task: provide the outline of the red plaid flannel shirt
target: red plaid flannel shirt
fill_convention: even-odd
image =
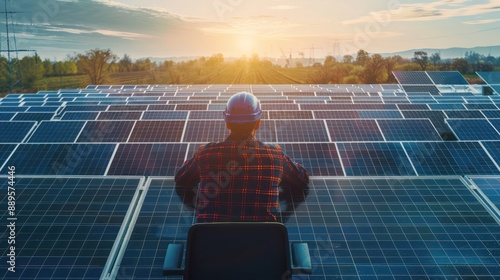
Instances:
[[[305,168],[291,160],[278,145],[266,144],[259,141],[250,135],[238,135],[230,134],[224,142],[212,143],[200,147],[193,157],[185,162],[175,175],[176,185],[184,187],[194,186],[199,183],[196,205],[196,214],[197,222],[259,221],[277,221],[276,216],[279,204],[279,186],[291,188],[306,188],[309,181],[309,176]],[[189,189],[185,191],[193,191]]]

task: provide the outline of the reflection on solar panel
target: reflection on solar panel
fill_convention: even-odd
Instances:
[[[384,141],[381,131],[379,129],[375,120],[327,120],[326,122],[332,141]]]
[[[323,121],[317,120],[295,120],[291,121],[285,120],[276,120],[277,141],[282,142],[327,142],[329,141],[326,127]]]
[[[0,138],[0,143],[19,143],[23,142],[27,135],[32,130],[36,123],[37,122],[14,122],[0,121],[0,131],[2,131],[2,135]]]
[[[475,142],[408,142],[403,144],[408,155],[416,170],[419,175],[461,175],[465,174],[474,175],[491,175],[500,174],[499,170],[488,156],[479,143]]]
[[[77,142],[126,142],[134,125],[134,121],[88,121],[79,136]]]
[[[455,104],[442,103],[438,103],[440,104],[429,104],[429,108],[432,110],[464,110],[466,109],[463,104],[453,103]]]
[[[377,120],[377,121],[384,136],[387,141],[416,141],[423,140],[421,141],[430,140],[428,141],[437,140],[441,140],[441,138],[432,124],[429,120],[417,119],[402,119],[398,120],[394,119],[388,120]]]
[[[16,225],[15,245],[16,249],[16,270],[14,274],[6,269],[0,272],[1,279],[98,279],[102,272],[113,245],[137,187],[140,183],[140,179],[124,178],[67,178],[59,177],[36,178],[26,177],[16,178],[16,194],[22,201],[16,205],[16,217],[19,221]],[[9,260],[7,247],[5,247],[0,258],[1,262],[5,264]],[[2,227],[2,236],[9,236],[9,227]],[[2,211],[1,219],[7,221],[7,211]],[[6,178],[1,184],[2,189],[7,189],[7,182]],[[7,196],[2,196],[1,203],[7,205]]]
[[[52,122],[42,121],[33,134],[29,139],[28,142],[33,143],[39,143],[74,142],[82,129],[85,123],[86,122],[80,121],[62,121]]]
[[[399,143],[394,143],[386,142],[384,143],[338,143],[338,151],[343,164],[346,176],[389,176],[412,175],[416,175],[402,147]]]
[[[446,121],[453,130],[455,134],[459,140],[500,140],[500,135],[490,123],[485,119],[446,119]]]
[[[173,176],[177,168],[179,168],[183,163],[187,148],[187,144],[120,144],[111,164],[109,171],[107,175],[133,175],[156,176]]]
[[[426,73],[427,72],[421,71],[393,71],[392,73],[398,81],[399,84],[410,85],[432,85],[433,83]]]
[[[494,206],[498,209],[500,209],[500,188],[497,186],[500,186],[500,177],[471,177],[472,181],[481,191]]]
[[[297,144],[279,144],[283,151],[296,162],[297,162],[304,166],[311,176],[342,176],[344,175],[335,144],[331,143],[305,143],[301,144],[295,143]]]
[[[427,73],[435,84],[446,85],[467,85],[468,83],[465,79],[459,72],[455,71],[427,71]]]
[[[16,174],[23,175],[103,175],[107,167],[115,146],[114,144],[20,144],[14,153],[2,170],[2,174],[7,174],[7,170],[6,166],[16,166]]]
[[[185,121],[137,121],[135,126],[130,137],[129,142],[180,142]]]

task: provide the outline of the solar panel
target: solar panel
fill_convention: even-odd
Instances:
[[[168,104],[164,105],[156,104],[152,104],[154,105],[149,105],[147,110],[153,110],[151,111],[158,110],[162,110],[160,111],[169,110],[174,110],[176,105],[170,105]]]
[[[133,175],[156,176],[173,176],[175,172],[183,163],[186,154],[187,144],[160,144],[119,144],[117,151],[113,159],[108,172],[106,175]]]
[[[446,114],[448,118],[459,118],[463,119],[463,118],[467,119],[474,118],[478,118],[482,119],[485,117],[484,116],[481,112],[481,111],[460,110],[455,111],[451,110],[453,111],[445,111],[444,113]]]
[[[161,121],[154,120],[150,121],[137,121],[130,137],[129,142],[180,142],[185,123],[185,121]]]
[[[16,121],[34,121],[51,120],[54,115],[54,113],[31,113],[23,112],[19,112],[14,116],[13,120]]]
[[[404,84],[423,85],[427,84],[428,85],[432,85],[433,83],[427,74],[423,71],[392,71],[392,72],[394,76],[397,80],[399,84]]]
[[[85,123],[84,121],[42,121],[36,129],[32,136],[28,140],[29,143],[53,143],[70,142],[74,142],[80,133]]]
[[[269,118],[272,119],[313,119],[312,111],[269,111]]]
[[[173,119],[182,120],[186,120],[188,115],[188,111],[145,111],[143,116],[142,119],[145,120],[175,120]]]
[[[423,141],[442,140],[441,137],[430,121],[426,119],[392,119],[382,120],[377,120],[377,121],[384,136],[386,141]]]
[[[498,141],[486,141],[481,143],[485,148],[487,152],[491,155],[492,159],[498,164],[500,163],[500,142]]]
[[[0,144],[0,168],[2,168],[4,163],[13,151],[17,145],[13,144]]]
[[[384,142],[380,143],[374,142],[366,142],[364,143],[338,143],[338,149],[340,157],[342,161],[346,176],[393,176],[416,175],[400,143],[396,143]]]
[[[499,231],[499,225],[477,200],[459,178],[422,178],[312,179],[309,194],[304,203],[296,205],[294,211],[280,214],[288,217],[285,223],[291,242],[307,242],[311,251],[313,271],[311,279],[403,278],[478,278],[498,275],[498,259],[490,253],[497,247],[495,233]],[[167,244],[172,242],[185,244],[188,229],[194,223],[193,212],[188,206],[187,198],[181,198],[175,193],[173,179],[152,178],[145,200],[120,267],[123,273],[117,279],[141,278],[162,279],[161,268]]]
[[[15,183],[16,195],[20,200],[16,205],[15,217],[18,221],[13,221],[16,225],[15,237],[16,269],[15,274],[4,268],[0,274],[3,279],[99,279],[112,248],[135,192],[141,179],[124,177],[120,178],[70,178],[58,176],[59,177],[16,177]],[[3,264],[8,262],[9,248],[5,246],[0,259]],[[10,218],[7,211],[2,211],[1,217],[5,222]],[[9,180],[5,179],[1,184],[2,189],[7,190]],[[2,236],[9,236],[9,227],[3,227]],[[7,196],[2,196],[1,204],[7,205]]]
[[[486,72],[476,71],[476,74],[488,84],[500,84],[500,72]]]
[[[97,112],[64,112],[61,118],[61,120],[96,120],[99,113]]]
[[[455,134],[459,140],[500,140],[500,135],[492,125],[485,119],[446,119],[446,121],[453,130]]]
[[[276,125],[277,141],[282,142],[328,142],[329,140],[326,127],[324,122],[320,120],[295,120],[291,121],[287,120],[276,120]]]
[[[138,120],[142,117],[142,112],[138,111],[107,111],[105,112],[100,112],[98,118],[96,119],[101,120]]]
[[[107,105],[100,105],[94,104],[96,105],[68,105],[64,107],[64,112],[79,112],[102,111],[106,111],[108,107]],[[74,103],[72,104],[76,104],[78,103]]]
[[[326,120],[327,127],[329,131],[332,141],[384,141],[382,134],[375,120],[361,120]]]
[[[77,140],[77,142],[126,142],[130,135],[135,122],[133,121],[87,121],[84,127]]]
[[[313,116],[314,114],[315,119],[355,119],[360,117],[357,111],[313,111]]]
[[[428,104],[429,108],[432,110],[464,110],[466,109],[463,104],[453,103],[454,104],[443,103],[440,103],[436,104]]]
[[[382,118],[402,118],[400,111],[392,110],[394,111],[387,111],[389,110],[384,111],[380,111],[376,110],[378,111],[358,111],[360,118],[367,118],[371,119]]]
[[[146,105],[110,105],[108,109],[108,111],[143,111],[147,110],[148,106]]]
[[[398,110],[396,104],[335,104],[329,103],[331,104],[301,104],[301,110],[357,110]]]
[[[290,144],[279,144],[283,151],[295,162],[297,162],[304,166],[311,176],[343,176],[344,174],[335,144],[331,143],[292,143]]]
[[[218,142],[223,140],[229,135],[229,131],[226,127],[225,121],[221,120],[212,120],[202,121],[192,120],[187,122],[186,131],[182,142]]]
[[[429,107],[425,104],[397,104],[397,106],[401,111],[412,110],[429,110]]]
[[[468,85],[468,83],[462,75],[457,71],[428,71],[425,73],[427,73],[434,83],[434,84],[447,85]]]
[[[177,104],[176,106],[176,110],[184,110],[189,111],[196,110],[200,110],[204,111],[207,110],[208,105],[198,104]]]
[[[481,111],[486,117],[487,118],[491,119],[494,118],[500,118],[500,110],[483,110],[485,111]]]
[[[403,144],[408,155],[416,170],[420,176],[429,175],[491,175],[500,174],[498,169],[478,142],[408,142]]]
[[[402,111],[402,115],[403,114],[405,118],[428,118],[432,123],[440,135],[441,134],[445,132],[451,132],[451,130],[445,121],[446,116],[445,115],[442,111]]]
[[[103,175],[116,145],[106,144],[20,144],[9,160],[2,170],[2,174],[7,174],[7,166],[16,166],[16,174],[23,175]]]
[[[2,131],[2,135],[0,138],[0,143],[19,143],[23,142],[28,134],[35,126],[36,122],[20,122],[0,121],[0,131]]]
[[[403,89],[410,95],[416,93],[429,93],[432,95],[439,95],[439,90],[436,86],[430,85],[402,85]]]
[[[189,115],[189,119],[192,120],[221,120],[223,119],[223,115],[222,111],[191,111]]]
[[[500,209],[500,188],[497,186],[500,186],[500,178],[498,177],[472,177],[471,179],[475,186],[477,186],[490,202],[498,209]]]
[[[39,107],[29,107],[27,111],[28,112],[50,112],[55,113],[59,108],[60,107],[50,106],[41,106]]]

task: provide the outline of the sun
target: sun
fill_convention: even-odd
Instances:
[[[237,46],[239,50],[242,55],[248,55],[248,56],[252,54],[254,50],[255,44],[255,39],[252,37],[254,36],[245,35],[247,36],[241,36],[237,38]]]

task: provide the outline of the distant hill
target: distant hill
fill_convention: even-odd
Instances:
[[[440,53],[441,59],[456,58],[460,58],[464,56],[466,52],[475,52],[486,56],[491,55],[495,57],[500,56],[500,45],[498,46],[484,46],[469,48],[459,48],[437,49],[432,49],[428,48],[420,49],[415,49],[398,52],[390,53],[382,53],[381,55],[385,57],[389,56],[398,55],[404,58],[412,58],[415,51],[425,51],[429,56],[437,52]]]

